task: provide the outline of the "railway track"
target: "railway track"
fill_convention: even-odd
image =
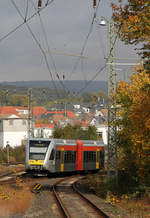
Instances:
[[[12,183],[13,183],[18,176],[18,178],[21,177],[26,174],[25,171],[20,170],[20,171],[15,172],[11,172],[3,174],[0,175],[0,185],[6,183],[4,184],[9,183],[7,184]]]
[[[53,194],[57,202],[58,207],[61,212],[62,216],[67,218],[86,217],[91,217],[96,218],[100,217],[104,218],[108,218],[109,216],[107,215],[99,208],[92,202],[83,195],[74,185],[76,181],[84,177],[82,176],[74,176],[70,178],[66,178],[59,181],[55,184],[53,186]]]
[[[121,217],[113,214],[113,207],[107,209],[108,205],[103,206],[103,201],[94,195],[89,194],[85,193],[81,193],[76,186],[76,182],[81,179],[85,177],[80,175],[68,176],[63,178],[59,176],[54,177],[50,178],[44,177],[39,177],[33,178],[27,177],[27,175],[23,173],[17,176],[22,179],[24,184],[29,184],[25,187],[31,187],[29,188],[38,187],[34,191],[35,194],[33,200],[30,205],[29,209],[21,216],[25,218],[34,217],[39,217],[50,218],[48,217],[57,218],[63,217],[72,218],[76,217],[80,218],[84,217],[88,218],[88,217],[92,218],[103,217]],[[11,178],[13,179],[7,182],[11,184],[15,183],[15,179]],[[17,217],[17,214],[13,214],[13,218]],[[16,179],[16,174],[15,177]]]

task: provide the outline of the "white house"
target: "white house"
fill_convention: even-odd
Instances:
[[[7,143],[8,144],[12,147],[18,146],[22,145],[23,140],[27,138],[27,129],[28,125],[27,118],[25,115],[4,114],[2,115],[1,113],[0,118],[0,148],[6,147]]]
[[[34,137],[38,137],[49,138],[53,135],[54,127],[54,125],[52,124],[35,124],[34,133]]]
[[[78,104],[76,104],[72,106],[76,109],[80,109],[81,106]]]
[[[96,126],[97,132],[100,136],[101,135],[104,143],[106,146],[108,139],[107,141],[108,127],[104,124],[100,124],[102,125]]]
[[[97,133],[102,137],[104,144],[107,144],[107,138],[108,130],[108,126],[105,125],[103,118],[99,117],[98,118],[97,120],[96,117],[95,118],[94,117],[90,123],[90,125],[95,126],[97,130]]]

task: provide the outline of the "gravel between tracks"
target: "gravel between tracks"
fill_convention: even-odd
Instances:
[[[31,203],[29,208],[26,212],[25,214],[15,214],[7,217],[5,216],[5,218],[50,218],[56,218],[60,217],[59,211],[53,196],[50,192],[50,190],[44,190],[37,194],[35,194],[34,198]],[[86,194],[84,191],[84,193],[88,199],[89,198],[94,203],[98,206],[105,212],[109,215],[110,218],[126,218],[129,217],[125,214],[121,214],[120,212],[110,205],[103,200],[94,195],[90,193],[89,194],[87,189]],[[49,186],[54,183],[54,180],[52,179],[48,180],[39,181],[39,183],[44,187]],[[4,217],[0,216],[0,218],[4,218]],[[79,190],[82,192],[82,189]],[[56,183],[56,178],[55,181]]]
[[[60,218],[59,212],[56,204],[54,200],[53,196],[50,192],[52,191],[48,190],[44,190],[39,193],[35,194],[35,196],[31,203],[31,204],[29,208],[25,214],[15,214],[9,217],[10,218],[51,218]],[[54,180],[53,179],[49,180],[45,180],[41,181],[42,180],[36,181],[36,183],[39,182],[42,186],[43,187],[48,187],[52,184]],[[56,182],[56,179],[55,180]]]
[[[44,191],[42,192],[36,195],[36,196],[34,200],[32,202],[29,209],[26,214],[15,214],[9,217],[12,218],[45,218],[50,218],[48,217],[56,218],[60,217],[59,212],[57,209],[57,205],[55,203],[52,194],[51,196],[49,191]]]

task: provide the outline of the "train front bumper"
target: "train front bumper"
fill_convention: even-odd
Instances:
[[[28,166],[29,170],[42,171],[43,171],[44,167],[43,164],[44,166],[44,160],[29,160],[28,162]]]

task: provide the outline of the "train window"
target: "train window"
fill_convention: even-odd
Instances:
[[[96,161],[96,152],[94,151],[85,151],[84,154],[84,160],[85,162]]]
[[[45,156],[45,154],[41,154],[31,153],[29,155],[29,159],[38,160],[44,160]]]
[[[65,155],[64,160],[65,162],[70,163],[75,162],[76,158],[76,152],[74,151],[65,151]]]
[[[52,149],[49,160],[54,160],[55,152],[55,151],[56,150]]]
[[[48,141],[44,140],[31,140],[29,141],[30,147],[48,147],[51,141],[49,139]]]

